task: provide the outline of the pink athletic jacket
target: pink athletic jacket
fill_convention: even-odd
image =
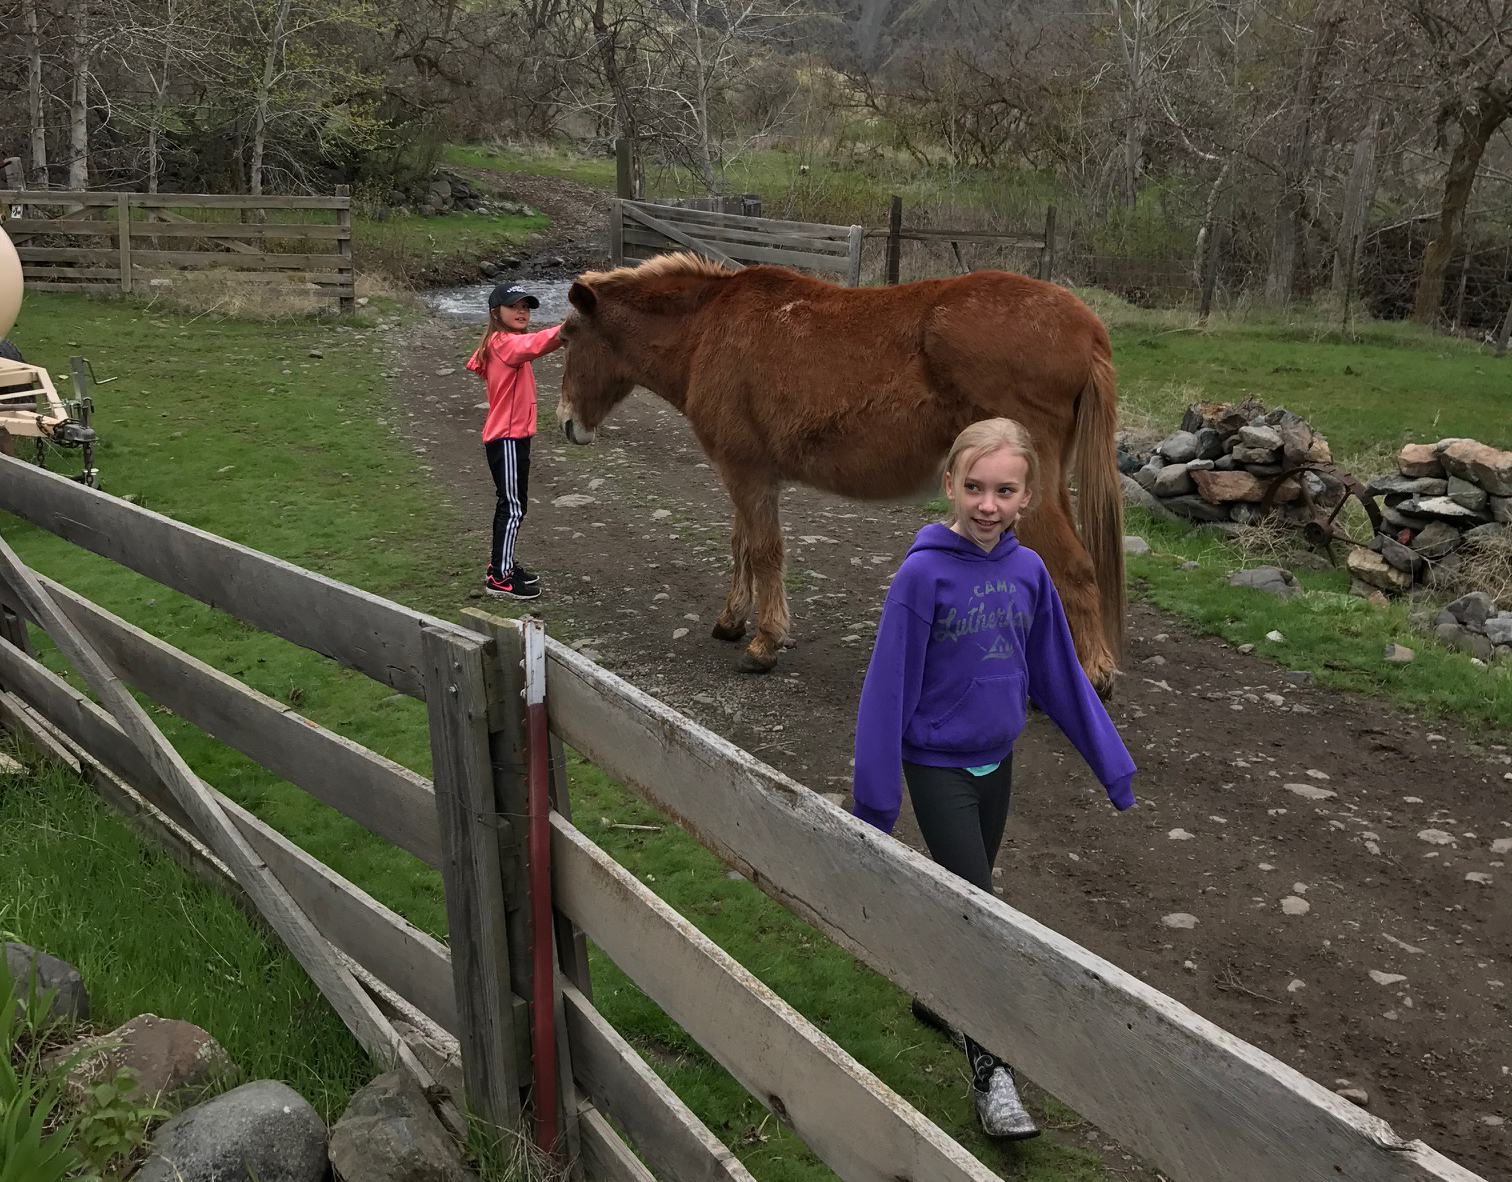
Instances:
[[[467,362],[467,369],[485,378],[488,408],[482,435],[484,442],[507,438],[519,439],[534,436],[537,426],[536,386],[530,362],[547,352],[561,331],[561,325],[530,333],[495,332],[489,339],[486,356],[480,347]]]

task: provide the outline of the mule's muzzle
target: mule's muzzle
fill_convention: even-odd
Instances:
[[[563,431],[568,441],[577,445],[585,445],[590,444],[595,440],[596,432],[579,427],[572,419],[563,420]]]

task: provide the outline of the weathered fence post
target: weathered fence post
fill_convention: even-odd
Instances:
[[[1199,314],[1199,322],[1205,323],[1209,315],[1216,286],[1220,252],[1224,236],[1225,226],[1224,222],[1217,222],[1214,226],[1208,241],[1206,266],[1202,284]]]
[[[1039,278],[1046,281],[1051,281],[1053,272],[1056,224],[1056,210],[1054,205],[1047,206],[1043,239],[1039,260]]]
[[[1512,304],[1510,304],[1503,318],[1499,329],[1496,343],[1495,354],[1498,358],[1503,358],[1507,355],[1509,340],[1512,335]]]
[[[337,248],[340,259],[339,268],[349,285],[344,287],[339,298],[339,312],[346,315],[355,313],[355,288],[352,249],[352,217],[350,205],[351,188],[346,185],[338,185],[335,190],[335,197],[346,199],[346,203],[337,210],[336,223],[341,232],[337,240]]]
[[[632,168],[631,145],[629,138],[621,136],[615,140],[616,165],[616,195],[622,199],[635,199]]]
[[[609,249],[611,265],[617,267],[624,266],[624,199],[615,199],[610,202],[609,221]]]
[[[896,285],[900,280],[902,198],[894,194],[890,201],[889,224],[887,247],[885,284]]]
[[[516,1009],[507,881],[516,877],[502,866],[501,849],[519,845],[519,810],[498,797],[491,747],[487,659],[495,646],[482,635],[473,641],[427,626],[422,633],[435,791],[444,858],[442,870],[468,1108],[494,1127],[521,1132],[520,1089],[528,1077],[528,1056],[521,1058],[520,1012]],[[527,946],[521,947],[521,958],[528,967]]]
[[[117,217],[118,253],[120,276],[120,289],[123,294],[129,294],[132,290],[132,283],[130,193],[122,192],[117,194]]]

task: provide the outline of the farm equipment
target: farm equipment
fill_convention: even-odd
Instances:
[[[87,361],[77,356],[72,359],[73,398],[61,399],[46,368],[29,363],[9,340],[0,340],[0,453],[16,456],[16,439],[35,439],[36,461],[44,464],[49,447],[82,450],[83,470],[72,479],[98,488],[99,473],[94,463],[95,432],[91,424],[93,407],[86,378]],[[22,274],[19,258],[6,233],[0,228],[0,339],[7,334],[19,310],[22,291]]]
[[[1272,479],[1260,503],[1261,514],[1268,514],[1275,510],[1287,486],[1295,486],[1297,493],[1291,516],[1301,525],[1303,538],[1312,549],[1325,553],[1333,565],[1339,565],[1332,546],[1337,540],[1353,546],[1365,546],[1369,540],[1356,540],[1337,521],[1352,498],[1364,509],[1373,534],[1381,532],[1383,519],[1373,497],[1355,476],[1331,463],[1305,463],[1287,468]]]

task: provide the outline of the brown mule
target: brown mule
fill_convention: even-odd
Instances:
[[[733,272],[693,254],[673,254],[630,267],[582,275],[568,293],[572,309],[562,329],[568,346],[557,415],[570,442],[588,444],[607,413],[640,385],[682,412],[729,493],[734,509],[732,587],[712,634],[728,642],[741,639],[759,602],[758,630],[740,663],[745,670],[765,672],[774,666],[791,621],[783,582],[784,548],[778,508],[780,485],[794,480],[851,498],[888,499],[915,494],[930,486],[955,435],[972,421],[1003,415],[1028,428],[1041,458],[1040,490],[1017,532],[1043,558],[1061,595],[1082,665],[1101,693],[1111,688],[1123,639],[1125,602],[1121,495],[1115,451],[1116,396],[1109,338],[1103,323],[1082,301],[1061,287],[1008,272],[985,272],[889,287],[845,288],[778,267],[756,266]],[[1073,526],[1068,477],[1075,469],[1082,537]]]

